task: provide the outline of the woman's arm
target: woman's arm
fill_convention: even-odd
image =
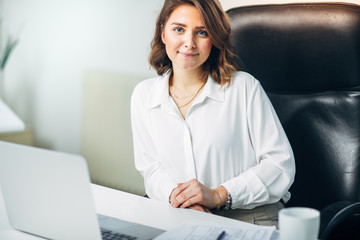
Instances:
[[[256,160],[258,164],[250,168],[236,177],[222,184],[231,194],[234,208],[252,208],[264,204],[272,203],[280,200],[287,192],[294,180],[295,172],[295,163],[293,153],[289,142],[280,122],[272,105],[265,92],[258,81],[253,79],[253,84],[247,84],[248,89],[247,104],[247,110],[246,110],[249,134],[255,153]]]
[[[131,100],[131,118],[133,137],[135,166],[144,178],[145,187],[147,195],[151,198],[167,202],[172,191],[178,184],[173,180],[164,167],[157,159],[156,147],[154,144],[151,134],[151,129],[149,115],[149,110],[146,106],[146,90],[144,85],[140,83],[134,90]]]

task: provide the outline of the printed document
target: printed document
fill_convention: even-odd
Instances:
[[[255,226],[250,228],[237,226],[223,226],[207,224],[193,224],[189,223],[168,231],[158,236],[155,240],[171,240],[175,239],[180,240],[241,240],[271,240],[275,239],[276,233],[276,228],[273,226],[269,227],[265,226]]]

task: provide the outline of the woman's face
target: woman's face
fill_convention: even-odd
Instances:
[[[185,4],[174,9],[164,27],[162,33],[162,40],[165,45],[167,54],[172,63],[174,72],[181,70],[198,70],[207,59],[211,53],[212,43],[206,29],[199,11],[192,5]]]

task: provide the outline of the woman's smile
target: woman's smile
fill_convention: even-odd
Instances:
[[[178,51],[178,53],[184,57],[189,58],[199,56],[199,53],[192,53],[182,52]]]

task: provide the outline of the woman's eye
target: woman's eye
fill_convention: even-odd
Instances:
[[[181,28],[174,28],[174,31],[177,33],[182,33],[183,31],[183,29]]]
[[[208,36],[208,33],[205,31],[200,31],[197,33],[201,36]]]

